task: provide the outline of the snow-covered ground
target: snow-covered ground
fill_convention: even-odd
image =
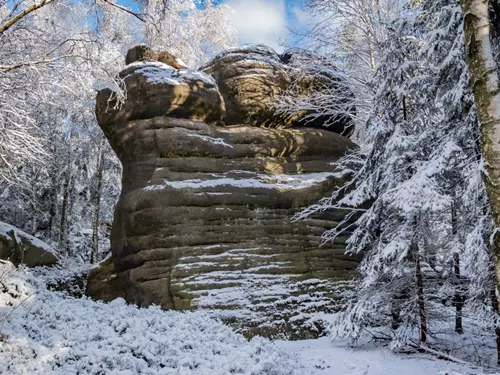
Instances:
[[[340,343],[332,343],[329,338],[324,337],[316,340],[292,341],[277,341],[276,345],[290,353],[298,354],[300,363],[308,370],[307,374],[314,375],[439,375],[483,374],[482,370],[441,360],[425,355],[397,355],[385,348],[376,347],[352,348],[348,345]]]
[[[87,374],[223,375],[228,374],[266,375],[386,375],[477,374],[481,371],[426,357],[398,356],[382,348],[356,349],[333,343],[327,338],[299,342],[271,341],[259,338],[248,341],[204,312],[165,312],[156,307],[139,309],[120,300],[107,304],[95,302],[85,298],[76,299],[46,289],[45,283],[49,274],[53,277],[56,270],[45,272],[14,269],[9,263],[0,261],[0,374],[58,375]]]

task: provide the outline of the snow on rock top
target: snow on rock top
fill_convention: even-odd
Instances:
[[[163,84],[178,85],[196,81],[203,83],[206,88],[217,87],[215,80],[210,76],[202,72],[187,68],[177,69],[167,64],[156,61],[136,61],[126,66],[119,75],[124,78],[132,74],[137,74],[144,75],[147,79],[149,83],[158,84]]]
[[[11,290],[21,290],[16,306],[0,298],[0,318],[5,317],[2,332],[4,337],[0,347],[0,374],[51,374],[56,375],[79,374],[103,374],[186,375],[190,374],[207,375],[243,374],[254,375],[297,375],[306,374],[296,357],[287,353],[268,341],[260,338],[249,341],[203,312],[184,312],[162,311],[159,307],[139,308],[127,305],[121,298],[108,304],[94,302],[87,299],[73,299],[64,296],[60,293],[48,291],[39,279],[35,280],[33,274],[19,272],[7,264],[0,264],[0,285]],[[28,298],[33,293],[28,286],[32,283],[38,285],[36,294]]]
[[[216,62],[220,60],[228,57],[232,60],[240,61],[249,65],[248,62],[257,61],[263,61],[272,66],[282,66],[282,62],[279,55],[270,47],[263,45],[248,44],[243,46],[229,49],[217,55],[212,61],[201,67],[198,69],[203,71],[208,68]]]
[[[228,49],[217,55],[214,60],[220,57],[225,56],[231,54],[250,54],[257,53],[260,55],[266,55],[272,58],[279,60],[279,56],[274,49],[268,46],[261,44],[247,44],[245,45]]]

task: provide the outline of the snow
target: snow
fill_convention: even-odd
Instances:
[[[124,70],[127,70],[131,68],[136,68],[153,67],[169,69],[175,69],[167,64],[157,61],[136,61],[125,66]]]
[[[49,374],[53,375],[90,374],[132,375],[137,374],[174,375],[227,375],[231,374],[266,375],[437,375],[483,374],[480,369],[443,361],[427,355],[398,355],[384,348],[369,346],[353,348],[342,342],[331,342],[328,338],[300,341],[271,341],[261,338],[255,338],[249,341],[215,319],[208,312],[170,312],[154,307],[140,309],[126,304],[122,298],[106,304],[85,299],[73,299],[61,293],[47,290],[45,277],[51,274],[56,278],[67,274],[67,269],[16,269],[8,262],[0,262],[0,353],[0,373],[8,375],[23,374]]]
[[[5,298],[0,299],[0,315],[6,317],[2,329],[3,339],[0,343],[0,374],[49,374],[57,375],[80,374],[121,374],[125,375],[142,374],[211,375],[215,374],[282,375],[299,375],[306,374],[293,353],[288,353],[267,340],[259,338],[249,341],[204,312],[166,312],[157,307],[144,308],[140,309],[126,304],[121,298],[107,304],[95,302],[88,299],[73,299],[56,292],[48,291],[41,280],[28,273],[22,274],[8,264],[0,264],[1,285],[8,288],[9,293],[17,292],[17,308],[10,307]]]
[[[194,189],[213,188],[221,186],[231,186],[239,188],[259,188],[285,190],[296,190],[308,188],[333,176],[333,173],[326,172],[318,173],[281,175],[257,174],[255,178],[243,178],[239,179],[231,178],[221,178],[210,180],[193,179],[181,181],[170,181],[164,180],[164,185],[149,185],[142,190],[161,190],[167,187],[178,189],[190,188]]]
[[[202,195],[204,196],[207,195],[217,196],[228,195],[232,195],[232,193],[228,192],[202,192],[200,193],[196,193],[194,194],[199,196]],[[222,209],[224,209],[225,208],[217,207],[216,208],[217,210]]]
[[[363,347],[353,348],[342,342],[331,342],[327,337],[314,340],[292,341],[276,341],[277,345],[289,352],[298,354],[309,375],[431,375],[450,375],[471,374],[478,375],[483,373],[480,369],[476,369],[466,366],[443,361],[424,355],[398,355],[386,349],[378,347]]]
[[[189,134],[186,136],[191,137],[195,137],[200,138],[206,141],[216,145],[221,145],[225,147],[233,148],[233,146],[225,142],[224,139],[220,138],[215,138],[208,136],[196,134]]]
[[[177,57],[175,57],[175,62],[176,60],[177,64],[184,66],[188,66],[187,65],[181,58]]]
[[[243,58],[255,60],[265,60],[271,63],[277,63],[282,64],[279,56],[274,49],[262,44],[246,44],[246,45],[230,48],[220,53],[215,57],[213,61],[217,61],[217,60],[229,55],[239,55]],[[204,69],[205,67],[200,68]]]
[[[194,81],[200,82],[204,84],[206,88],[216,88],[217,85],[214,79],[210,76],[202,72],[187,68],[177,69],[167,64],[156,61],[137,61],[126,66],[122,73],[123,74],[140,74],[146,76],[149,83],[156,84],[160,84],[179,85],[191,83]]]
[[[194,306],[212,309],[211,313],[221,318],[234,320],[238,323],[249,323],[253,326],[269,326],[274,321],[286,318],[290,323],[293,317],[295,327],[307,326],[316,329],[313,323],[317,321],[317,308],[325,306],[331,307],[336,306],[338,302],[322,291],[317,291],[318,283],[325,290],[330,290],[340,297],[348,282],[321,281],[317,279],[305,280],[297,280],[297,275],[287,272],[293,268],[291,261],[279,261],[279,254],[268,253],[273,249],[264,247],[238,248],[226,244],[218,246],[220,253],[182,256],[175,268],[181,270],[188,268],[192,270],[188,276],[176,278],[171,284],[178,289],[188,290]],[[248,269],[236,270],[227,266],[243,261],[248,262]],[[202,246],[202,250],[209,247]]]
[[[11,239],[9,232],[14,231],[14,235],[16,236],[16,241],[22,243],[26,241],[30,242],[33,245],[44,250],[44,251],[56,254],[56,251],[47,244],[39,239],[30,235],[11,225],[7,224],[3,222],[0,222],[0,236],[7,237]]]

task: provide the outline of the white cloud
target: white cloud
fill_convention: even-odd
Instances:
[[[310,14],[299,7],[295,6],[296,7],[293,7],[291,11],[295,19],[296,23],[297,24],[293,25],[295,29],[300,29],[309,26],[313,21]]]
[[[282,51],[283,48],[279,46],[279,40],[284,40],[288,33],[285,6],[284,0],[227,0],[225,3],[235,10],[231,19],[238,31],[241,44],[252,43],[262,43],[270,46],[274,48],[278,51]]]

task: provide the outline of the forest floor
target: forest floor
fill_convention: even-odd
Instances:
[[[73,298],[64,293],[47,290],[47,285],[54,277],[54,271],[17,270],[9,263],[1,261],[0,266],[0,374],[61,375],[83,374],[105,375],[109,374],[132,375],[138,374],[173,375],[224,375],[229,374],[264,375],[435,375],[482,374],[480,370],[422,355],[397,355],[384,348],[378,347],[353,348],[326,338],[302,341],[274,341],[258,338],[249,341],[204,312],[165,312],[156,307],[139,309],[120,300],[107,304],[92,301],[86,298]]]
[[[361,347],[353,348],[346,344],[340,343],[333,343],[327,336],[314,340],[292,341],[276,341],[275,343],[289,353],[297,353],[300,363],[308,369],[310,375],[441,375],[484,374],[480,369],[474,369],[468,366],[453,363],[437,359],[427,355],[398,355],[383,347]]]

